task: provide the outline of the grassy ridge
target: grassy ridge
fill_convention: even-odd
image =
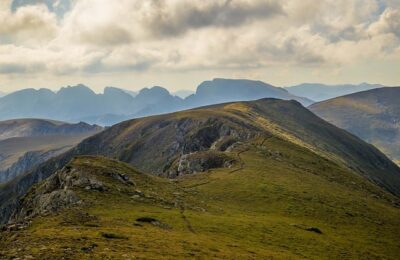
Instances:
[[[126,164],[101,157],[80,157],[72,161],[67,168],[93,175],[106,186],[107,190],[101,192],[77,188],[73,188],[85,204],[65,209],[58,213],[34,218],[32,223],[27,229],[2,233],[0,243],[0,255],[5,258],[31,256],[42,259],[52,259],[63,256],[87,259],[127,258],[134,257],[156,258],[162,255],[172,258],[202,257],[235,258],[261,258],[272,257],[280,259],[297,258],[329,259],[364,258],[384,258],[395,259],[400,253],[399,237],[400,229],[400,209],[395,206],[396,198],[338,164],[329,161],[302,147],[278,138],[273,137],[255,139],[241,145],[228,154],[237,158],[237,165],[231,169],[217,169],[205,173],[185,176],[172,181],[140,173]],[[135,185],[127,185],[110,177],[110,172],[126,174]],[[307,230],[311,227],[317,228],[322,234]],[[148,222],[136,221],[144,218],[157,220]]]

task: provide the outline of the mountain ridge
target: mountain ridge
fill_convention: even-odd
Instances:
[[[30,256],[36,258],[59,258],[67,254],[73,258],[127,258],[131,257],[156,258],[161,254],[176,258],[185,257],[228,258],[320,258],[327,255],[334,258],[361,258],[366,255],[376,258],[395,258],[400,251],[397,240],[399,230],[400,200],[364,178],[300,146],[279,138],[266,138],[259,136],[236,145],[224,154],[237,160],[229,169],[224,166],[170,180],[144,173],[130,165],[117,160],[99,156],[78,156],[65,163],[64,167],[58,166],[51,176],[34,186],[22,199],[13,214],[11,221],[0,233],[0,255],[9,258],[16,256]]]
[[[378,84],[361,83],[357,85],[353,84],[347,84],[331,85],[316,83],[303,83],[303,84],[287,87],[284,88],[295,95],[303,96],[315,101],[318,102],[345,95],[376,88],[381,88],[386,86]]]
[[[399,141],[400,133],[400,127],[397,125],[400,120],[400,107],[398,103],[400,96],[400,87],[387,87],[360,92],[332,99],[311,105],[309,108],[319,116],[332,123],[349,131],[363,139],[375,145],[395,161],[400,159]]]
[[[255,138],[263,138],[267,140],[271,137],[291,143],[296,146],[301,147],[349,172],[362,177],[396,195],[400,196],[400,169],[375,148],[356,137],[322,120],[309,111],[296,101],[286,101],[275,99],[264,99],[256,101],[227,103],[163,115],[130,120],[123,122],[84,140],[73,149],[66,153],[50,160],[4,186],[0,190],[0,202],[3,214],[0,218],[4,221],[10,215],[20,196],[24,194],[30,186],[50,176],[60,167],[65,165],[76,156],[82,155],[107,156],[133,165],[139,170],[161,176],[174,177],[204,171],[214,168],[229,167],[236,161],[232,158],[224,156],[225,152],[239,144]]]

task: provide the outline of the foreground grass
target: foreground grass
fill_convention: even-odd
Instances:
[[[236,259],[259,258],[294,259],[301,258],[324,259],[397,259],[400,254],[400,209],[395,207],[396,198],[369,183],[360,177],[302,148],[275,138],[271,138],[241,145],[230,156],[239,156],[237,168],[230,169],[220,169],[184,177],[173,181],[141,174],[125,164],[99,157],[81,157],[73,161],[70,166],[82,171],[89,171],[108,186],[107,191],[75,190],[85,203],[81,206],[65,209],[59,213],[35,218],[29,228],[19,231],[2,233],[0,243],[0,258],[29,257],[44,259],[66,258],[99,259],[159,258],[163,256],[167,258],[227,258]],[[105,173],[110,171],[127,174],[136,185],[127,186],[108,178]],[[309,231],[303,227],[315,227],[323,233]],[[141,218],[158,220],[148,222],[136,221]],[[135,192],[141,196],[131,196]]]

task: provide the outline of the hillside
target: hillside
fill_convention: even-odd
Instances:
[[[277,258],[281,259],[296,258],[362,258],[366,257],[394,259],[400,254],[400,247],[397,241],[400,230],[399,200],[350,171],[311,152],[307,149],[276,137],[267,138],[258,137],[237,145],[225,154],[237,161],[229,168],[220,168],[171,180],[145,174],[124,163],[102,157],[77,157],[45,181],[34,187],[23,200],[12,218],[15,222],[4,227],[0,235],[0,257],[5,258],[25,258],[54,259],[67,255],[71,258],[157,258],[162,255],[172,258]]]
[[[78,146],[79,154],[99,154],[118,159],[136,166],[143,171],[165,176],[181,174],[175,165],[185,159],[185,155],[197,152],[206,152],[210,150],[224,150],[233,144],[261,135],[274,136],[284,139],[306,148],[325,158],[352,169],[356,172],[385,187],[393,193],[400,194],[400,170],[389,160],[375,148],[352,135],[325,122],[295,101],[286,101],[274,99],[264,99],[259,101],[231,103],[200,108],[166,115],[156,116],[127,121],[112,127],[101,133],[86,140]]]
[[[312,152],[316,156],[320,157],[356,175],[361,176],[396,195],[400,195],[400,169],[375,148],[352,135],[322,120],[295,101],[286,101],[274,99],[263,99],[258,101],[230,103],[206,107],[164,115],[155,116],[127,121],[109,128],[102,132],[83,141],[72,150],[39,166],[35,169],[7,184],[0,188],[1,222],[7,220],[18,200],[33,184],[49,176],[78,155],[99,155],[117,159],[135,166],[140,170],[151,174],[173,178],[184,175],[206,171],[213,168],[228,167],[232,166],[236,160],[225,153],[239,145],[255,138],[278,138]]]
[[[400,105],[399,101],[400,95],[400,87],[392,87],[390,88],[381,88],[357,93],[329,100],[311,105],[310,109],[319,116],[332,123],[356,135],[366,141],[373,144],[395,161],[400,161]]]
[[[373,84],[363,83],[356,85],[351,84],[335,85],[328,85],[317,83],[305,83],[298,85],[284,88],[294,95],[302,96],[317,102],[330,99],[337,97],[354,93],[362,91],[370,90],[372,89],[386,87],[379,84]]]
[[[54,135],[74,135],[83,133],[87,132],[103,130],[98,126],[94,125],[90,125],[82,122],[76,124],[72,124],[58,121],[39,119],[12,119],[14,120],[0,121],[0,140],[18,137],[34,137]]]
[[[84,139],[103,130],[99,126],[85,124],[87,123],[70,124],[62,122],[38,119],[23,119],[19,120],[0,121],[0,183],[8,181],[14,178],[18,175],[28,170],[34,166],[45,161],[50,158],[63,153],[67,151]]]

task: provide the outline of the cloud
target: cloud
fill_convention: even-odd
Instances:
[[[371,35],[376,35],[388,33],[391,33],[395,35],[399,38],[400,38],[400,9],[387,8],[381,15],[378,21],[370,25],[369,30],[368,30]]]
[[[39,63],[35,64],[25,65],[13,63],[0,63],[0,74],[13,74],[30,73],[43,70],[44,69],[44,65]]]
[[[283,1],[271,0],[205,0],[201,1],[161,0],[138,1],[130,0],[111,1],[107,0],[63,0],[59,1],[37,0],[13,0],[13,7],[9,1],[8,8],[0,8],[0,63],[4,65],[0,73],[50,73],[55,75],[94,74],[106,72],[154,71],[155,75],[160,71],[241,70],[280,67],[294,67],[334,68],[366,60],[381,60],[399,58],[400,18],[400,9],[395,0],[328,0],[321,1],[307,0],[302,1],[294,0]]]
[[[150,1],[140,7],[141,11],[140,21],[145,28],[152,34],[159,37],[168,36],[175,36],[180,35],[192,29],[199,29],[207,27],[228,27],[239,26],[255,20],[262,20],[279,15],[283,15],[284,11],[278,1],[252,1],[238,0],[234,1],[230,0],[215,1],[211,0],[203,1]]]
[[[56,35],[58,28],[55,15],[48,12],[47,8],[43,5],[34,5],[32,6],[25,6],[17,9],[15,13],[11,13],[10,10],[4,9],[0,11],[0,40],[19,43],[24,41],[31,42],[40,42],[47,39],[52,39]]]

